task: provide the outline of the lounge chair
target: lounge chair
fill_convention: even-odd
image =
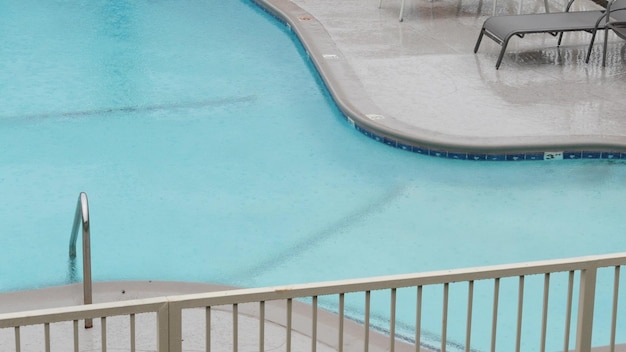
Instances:
[[[508,42],[512,36],[524,37],[525,34],[540,33],[549,33],[555,36],[559,35],[557,46],[560,46],[563,32],[580,31],[585,31],[590,33],[594,33],[598,30],[608,28],[604,19],[605,10],[575,11],[569,11],[574,0],[570,0],[567,5],[565,12],[514,15],[500,16],[493,16],[486,19],[483,25],[474,49],[474,54],[478,51],[483,35],[486,35],[501,45],[500,53],[496,63],[496,69],[498,69],[505,53]],[[626,7],[626,0],[615,0],[614,5],[615,9]]]
[[[602,66],[605,67],[606,63],[606,57],[608,37],[609,31],[611,30],[615,33],[622,39],[626,40],[626,1],[620,0],[613,0],[608,3],[606,12],[610,15],[604,17],[605,20],[603,26],[606,30],[604,39],[603,48]],[[588,63],[590,58],[596,34],[599,28],[595,28],[592,33],[592,37],[587,54],[585,62]]]

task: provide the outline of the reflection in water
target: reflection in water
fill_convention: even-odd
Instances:
[[[158,104],[143,106],[130,106],[110,108],[63,112],[53,112],[32,114],[28,115],[12,116],[8,118],[33,119],[37,119],[60,116],[65,117],[82,117],[122,112],[123,113],[132,113],[147,112],[167,110],[195,108],[209,108],[218,107],[226,105],[248,103],[252,102],[256,100],[256,96],[242,96],[238,97],[234,97],[211,99],[203,101],[190,102],[166,104]]]
[[[68,265],[67,282],[70,283],[76,283],[80,281],[80,279],[78,276],[76,264],[76,259],[75,257],[73,258],[69,258],[68,261]]]

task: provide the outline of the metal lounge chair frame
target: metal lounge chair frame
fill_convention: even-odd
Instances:
[[[603,45],[602,68],[606,66],[606,58],[608,38],[609,30],[611,30],[621,38],[626,40],[626,0],[612,0],[607,5],[606,11],[609,16],[604,16],[605,21],[602,27],[606,28]],[[585,62],[588,63],[591,55],[597,30],[601,28],[594,28],[588,50]]]
[[[564,12],[559,12],[532,14],[511,15],[501,16],[493,16],[486,19],[482,27],[474,49],[474,54],[478,51],[483,35],[486,35],[502,46],[496,64],[496,69],[498,69],[501,63],[509,41],[514,35],[523,38],[525,34],[542,33],[549,33],[555,36],[559,35],[557,46],[560,46],[563,32],[580,31],[585,31],[590,33],[594,33],[599,29],[606,29],[606,24],[602,20],[605,16],[605,10],[575,11],[569,11],[574,1],[570,0]]]

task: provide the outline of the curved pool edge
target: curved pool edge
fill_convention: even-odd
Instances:
[[[251,0],[256,4],[292,29],[304,47],[307,54],[338,107],[350,124],[365,136],[392,147],[419,154],[452,159],[482,161],[562,160],[585,159],[626,159],[626,140],[619,136],[547,136],[501,137],[479,137],[452,135],[424,129],[398,120],[382,111],[369,97],[356,74],[345,59],[339,49],[319,20],[290,0]]]

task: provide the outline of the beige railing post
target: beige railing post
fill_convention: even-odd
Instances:
[[[582,269],[580,276],[580,284],[578,312],[576,352],[590,352],[592,343],[592,334],[594,307],[596,284],[597,267],[592,268]]]
[[[182,352],[182,307],[180,304],[169,302],[168,305],[168,332],[167,332],[169,344],[169,350],[166,352]]]
[[[168,302],[165,302],[157,311],[157,352],[170,352],[169,338],[170,332],[170,316],[169,312],[170,306]]]

